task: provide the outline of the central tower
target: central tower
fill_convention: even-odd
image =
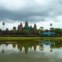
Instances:
[[[26,19],[25,26],[26,27],[28,27],[28,21]]]

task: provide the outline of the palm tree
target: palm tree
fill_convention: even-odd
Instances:
[[[50,23],[50,31],[52,28],[52,23]]]
[[[2,22],[3,27],[3,31],[4,29],[5,22]]]
[[[50,23],[50,27],[52,27],[52,23]]]

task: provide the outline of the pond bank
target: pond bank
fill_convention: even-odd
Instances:
[[[12,41],[15,40],[13,41],[17,40],[15,41],[26,40],[62,40],[62,37],[0,37],[0,41]]]

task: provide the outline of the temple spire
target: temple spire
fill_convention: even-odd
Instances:
[[[26,27],[28,27],[28,21],[26,19],[25,26]]]
[[[35,23],[34,25],[34,29],[37,29],[37,25]]]

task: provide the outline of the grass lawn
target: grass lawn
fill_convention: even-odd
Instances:
[[[13,40],[11,41],[15,40],[19,40],[17,41],[22,40],[62,40],[62,37],[0,37],[0,42],[2,40],[3,41],[7,40],[5,41],[10,41]]]
[[[17,41],[22,40],[38,40],[42,38],[40,37],[0,37],[0,40],[8,40],[6,41],[13,40],[19,40]]]

